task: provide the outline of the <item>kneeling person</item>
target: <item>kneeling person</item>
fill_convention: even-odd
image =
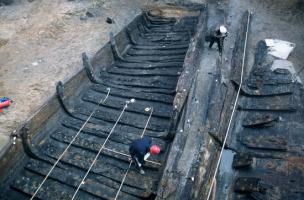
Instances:
[[[156,145],[152,145],[152,139],[146,136],[142,138],[135,140],[130,144],[129,148],[129,152],[132,158],[132,159],[140,173],[141,175],[145,174],[144,170],[142,169],[142,165],[144,164],[146,159],[150,156],[150,153],[154,155],[158,154],[160,152],[160,148]]]

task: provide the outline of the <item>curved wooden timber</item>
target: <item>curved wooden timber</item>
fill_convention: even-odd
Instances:
[[[17,145],[13,144],[3,158],[6,162],[9,156],[16,156],[16,161],[7,162],[5,167],[6,172],[1,181],[1,199],[30,199],[55,162],[97,106],[96,111],[49,176],[36,195],[34,199],[71,199],[75,191],[117,119],[126,102],[134,97],[135,103],[129,104],[105,146],[105,147],[77,195],[75,199],[110,199],[114,198],[124,175],[128,167],[128,145],[134,140],[139,138],[150,113],[144,109],[152,107],[154,111],[145,134],[152,138],[153,143],[158,144],[161,148],[161,154],[150,158],[151,162],[146,162],[144,168],[146,172],[146,176],[140,175],[132,166],[119,195],[119,199],[155,199],[157,188],[172,140],[167,137],[173,112],[173,102],[175,95],[176,85],[184,67],[185,56],[193,55],[193,50],[188,50],[191,37],[198,37],[197,31],[205,31],[196,27],[202,27],[202,17],[206,17],[206,10],[204,6],[190,7],[182,6],[174,8],[186,10],[189,15],[173,17],[153,16],[148,13],[140,15],[116,36],[111,35],[109,42],[90,60],[86,54],[82,54],[84,69],[70,80],[58,84],[56,97],[51,98],[35,115],[22,126],[21,131],[16,131]],[[20,145],[20,140],[24,149],[13,153],[10,151]],[[98,106],[101,99],[105,99],[110,88],[110,92],[106,101]]]

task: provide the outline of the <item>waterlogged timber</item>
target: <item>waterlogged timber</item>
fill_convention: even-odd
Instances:
[[[176,10],[175,16],[168,17],[155,15],[153,11],[145,11],[115,37],[110,32],[110,42],[104,47],[90,60],[84,52],[82,56],[85,70],[80,73],[64,84],[59,82],[57,86],[57,94],[35,117],[22,127],[16,136],[22,138],[23,151],[18,154],[18,161],[10,163],[12,168],[3,179],[1,186],[1,199],[27,199],[31,198],[56,161],[81,128],[80,133],[35,195],[36,199],[71,199],[78,186],[102,145],[106,144],[101,153],[77,194],[75,199],[114,199],[129,163],[128,146],[134,140],[139,138],[144,128],[152,107],[153,112],[145,133],[156,144],[160,145],[161,153],[157,156],[152,156],[145,166],[146,176],[140,175],[132,166],[119,195],[119,199],[155,199],[158,184],[172,139],[168,139],[168,133],[173,110],[173,103],[177,81],[183,70],[183,64],[187,53],[189,57],[188,47],[191,39],[199,31],[196,27],[200,26],[202,13],[206,12],[203,5],[195,7],[191,6],[169,7],[160,9],[165,14],[167,10],[172,11]],[[129,103],[118,122],[117,126],[111,131],[127,101],[135,98],[135,103]],[[52,114],[42,114],[49,110],[53,110]],[[83,128],[86,119],[90,119]],[[111,134],[108,141],[107,138]]]
[[[116,36],[109,34],[110,41],[91,60],[84,52],[82,55],[84,70],[70,80],[58,83],[56,97],[51,98],[49,102],[15,133],[15,139],[0,163],[1,170],[7,172],[1,180],[1,199],[29,199],[34,193],[53,165],[81,128],[81,132],[40,189],[35,197],[39,199],[71,199],[86,172],[90,169],[89,173],[77,194],[75,199],[114,199],[125,174],[129,168],[128,145],[134,140],[140,137],[153,107],[153,112],[145,133],[152,138],[153,143],[158,144],[162,150],[159,156],[151,156],[144,166],[147,175],[142,176],[132,167],[125,179],[117,199],[206,199],[211,190],[210,199],[252,199],[256,200],[269,199],[303,199],[303,144],[304,100],[303,85],[292,69],[268,54],[268,50],[263,40],[257,43],[255,53],[246,49],[244,43],[252,38],[250,19],[256,17],[248,11],[243,14],[239,21],[232,23],[237,25],[235,37],[227,48],[232,54],[230,60],[219,57],[215,49],[208,50],[205,38],[209,25],[225,22],[223,10],[218,9],[210,11],[203,5],[184,6],[147,9]],[[233,105],[240,85],[243,62],[245,71],[236,107],[214,185],[210,187],[233,109]],[[125,104],[133,98],[135,102],[128,105],[114,130],[112,129]],[[92,169],[88,168],[104,142],[105,146]],[[246,65],[249,56],[254,57],[252,65]],[[88,118],[88,123],[82,127]]]

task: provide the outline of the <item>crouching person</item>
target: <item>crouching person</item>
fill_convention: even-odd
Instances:
[[[220,56],[221,55],[222,55],[224,44],[224,40],[227,36],[228,35],[227,28],[223,25],[211,28],[211,30],[210,35],[206,37],[206,41],[210,41],[209,48],[212,48],[213,45],[216,41],[218,48]]]
[[[133,161],[135,164],[137,169],[142,175],[145,174],[145,173],[142,167],[145,162],[145,160],[151,155],[149,154],[155,155],[160,153],[160,148],[156,145],[152,145],[152,139],[146,136],[142,138],[135,140],[130,144],[129,148],[129,152],[131,156]]]

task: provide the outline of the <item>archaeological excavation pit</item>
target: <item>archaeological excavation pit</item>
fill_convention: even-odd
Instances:
[[[236,0],[229,0],[234,5],[229,5],[232,10],[228,11],[225,3],[193,4],[184,4],[149,7],[144,7],[139,15],[117,34],[109,33],[109,41],[92,57],[84,53],[80,57],[84,66],[78,73],[68,80],[58,80],[55,94],[28,120],[12,133],[10,143],[1,156],[0,168],[3,173],[0,180],[0,199],[10,200],[37,199],[110,199],[202,200],[221,199],[238,200],[290,199],[303,200],[303,178],[304,88],[298,71],[300,61],[296,59],[279,58],[273,55],[274,42],[283,42],[293,49],[295,44],[287,41],[264,38],[273,35],[279,28],[271,25],[268,31],[265,26],[271,24],[261,13],[255,15],[247,9],[247,4],[242,1],[236,6]],[[145,175],[141,175],[130,162],[129,149],[130,142],[144,136],[152,137],[152,143],[160,146],[161,151],[159,155],[149,157],[144,166]],[[217,47],[209,48],[208,34],[216,24],[226,24],[229,31],[223,54],[219,54]],[[283,32],[282,39],[287,35]]]
[[[84,52],[82,56],[84,69],[71,79],[64,83],[59,82],[57,86],[57,94],[46,103],[37,114],[21,128],[20,133],[22,144],[23,150],[11,153],[18,157],[12,166],[13,169],[2,183],[3,199],[27,199],[31,198],[44,199],[114,199],[124,176],[129,167],[128,145],[142,134],[151,137],[153,142],[161,147],[161,152],[159,156],[152,157],[145,166],[147,176],[142,176],[131,167],[118,196],[119,199],[155,199],[158,185],[161,178],[173,137],[169,132],[170,126],[175,126],[171,120],[174,113],[173,101],[175,97],[177,84],[180,76],[186,73],[184,69],[195,62],[194,57],[198,50],[197,46],[203,38],[202,31],[205,20],[205,6],[186,6],[176,7],[168,6],[144,11],[120,32],[116,35],[109,34],[110,42],[100,49],[93,58],[89,59]],[[92,162],[100,150],[101,151],[93,167],[89,169]],[[89,170],[83,185],[81,180]],[[46,176],[45,182],[36,190]],[[80,185],[79,191],[75,194],[76,188]],[[53,166],[55,166],[51,173],[47,175]],[[191,38],[197,38],[190,43]]]

